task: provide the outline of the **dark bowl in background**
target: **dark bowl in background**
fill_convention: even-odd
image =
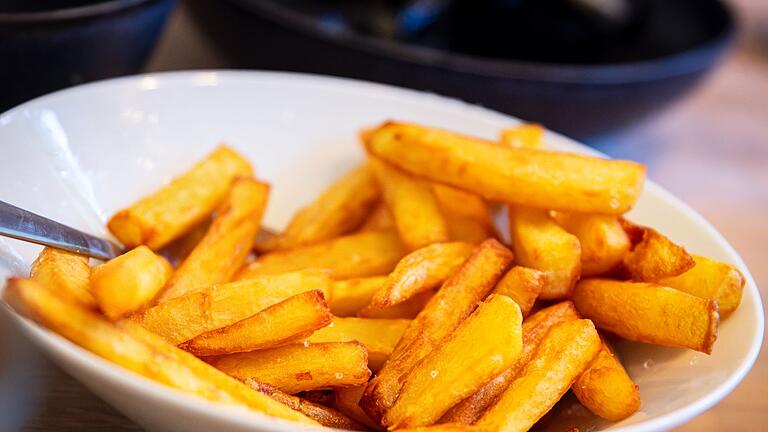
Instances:
[[[154,46],[173,4],[173,0],[114,0],[95,2],[79,1],[77,6],[63,9],[10,12],[5,10],[0,13],[0,82],[2,86],[0,93],[0,113],[24,101],[52,91],[89,81],[124,75],[134,74],[140,71]]]
[[[612,131],[635,122],[660,109],[686,92],[717,62],[731,42],[734,31],[733,17],[720,0],[645,0],[661,29],[648,32],[655,39],[683,34],[689,39],[686,46],[680,50],[634,60],[630,51],[622,53],[620,61],[595,64],[580,62],[552,62],[495,58],[425,47],[350,31],[331,31],[311,15],[293,9],[278,0],[231,0],[227,1],[187,0],[193,19],[225,55],[231,67],[297,71],[350,77],[431,91],[487,106],[580,138]]]

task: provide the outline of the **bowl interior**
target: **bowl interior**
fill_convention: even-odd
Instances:
[[[222,141],[249,156],[259,176],[274,185],[264,224],[280,229],[291,213],[364,156],[356,139],[358,129],[391,118],[420,122],[490,138],[517,119],[447,98],[363,82],[296,74],[242,72],[194,72],[151,75],[106,81],[70,89],[29,102],[0,116],[0,142],[4,142],[3,175],[0,199],[97,235],[107,235],[104,222],[111,214],[181,172]],[[738,255],[706,220],[651,182],[631,217],[639,222],[652,225],[694,252],[739,265],[748,280],[742,305],[721,327],[713,355],[625,342],[617,347],[628,369],[640,387],[643,404],[640,413],[618,424],[606,424],[577,409],[565,409],[549,426],[556,431],[562,423],[586,430],[663,430],[690,419],[723,398],[743,378],[754,361],[762,339],[763,315],[756,286]],[[242,430],[281,430],[274,420],[237,411],[224,416],[194,398],[182,396],[131,376],[24,320],[19,320],[25,333],[79,379],[139,423],[146,425],[160,424],[152,415],[118,399],[121,392],[156,402],[179,413],[206,419],[206,425]],[[0,237],[0,277],[25,273],[40,248]],[[547,143],[551,148],[584,153],[595,152],[556,134],[548,134]]]

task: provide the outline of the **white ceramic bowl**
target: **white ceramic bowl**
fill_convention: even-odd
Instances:
[[[131,77],[85,85],[38,98],[0,116],[0,141],[2,148],[1,199],[97,235],[107,235],[104,222],[111,213],[153,190],[224,141],[251,158],[259,176],[270,181],[274,188],[265,223],[280,228],[291,213],[363,156],[356,137],[358,129],[392,118],[415,121],[491,138],[503,127],[519,122],[514,118],[444,97],[364,82],[297,74],[250,72],[184,72]],[[631,218],[656,227],[694,252],[738,265],[747,278],[742,306],[720,326],[718,339],[711,357],[686,350],[627,343],[618,346],[629,372],[640,386],[643,403],[640,413],[613,426],[572,410],[564,424],[621,431],[653,431],[669,429],[705,411],[729,393],[747,374],[759,351],[763,333],[763,315],[757,287],[741,259],[721,235],[697,213],[650,181]],[[171,390],[108,363],[60,337],[10,312],[20,331],[63,368],[131,419],[150,430],[199,431],[276,431],[302,428],[260,414],[221,406]],[[12,240],[0,239],[0,276],[25,273],[40,248]],[[549,147],[586,154],[596,152],[556,134],[548,134]]]

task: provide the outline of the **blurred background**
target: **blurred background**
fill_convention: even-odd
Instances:
[[[33,97],[83,82],[143,72],[220,68],[285,70],[335,75],[388,83],[446,95],[500,110],[577,138],[615,157],[635,159],[649,165],[649,176],[699,211],[729,239],[750,267],[766,302],[768,291],[768,102],[768,0],[303,0],[0,0],[0,112]],[[0,429],[38,431],[140,430],[38,354],[0,322],[0,338],[21,349],[12,353],[0,351]],[[679,431],[768,430],[768,401],[762,390],[768,383],[766,346],[748,379],[717,406]]]

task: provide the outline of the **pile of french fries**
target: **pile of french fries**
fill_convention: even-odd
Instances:
[[[691,254],[657,231],[623,219],[641,194],[646,170],[637,163],[546,151],[542,127],[528,124],[504,130],[495,142],[413,124],[388,122],[360,133],[367,161],[342,177],[295,214],[283,231],[271,236],[258,235],[271,187],[255,177],[249,161],[223,145],[169,184],[114,215],[107,227],[128,248],[125,254],[91,268],[87,258],[47,247],[33,264],[30,277],[9,279],[4,298],[19,311],[88,350],[148,378],[215,402],[236,405],[297,422],[351,430],[528,431],[570,390],[595,415],[614,422],[629,417],[642,406],[639,391],[610,346],[616,338],[711,353],[719,321],[739,306],[745,279],[734,266]],[[508,245],[501,238],[491,214],[505,207],[509,223]]]

